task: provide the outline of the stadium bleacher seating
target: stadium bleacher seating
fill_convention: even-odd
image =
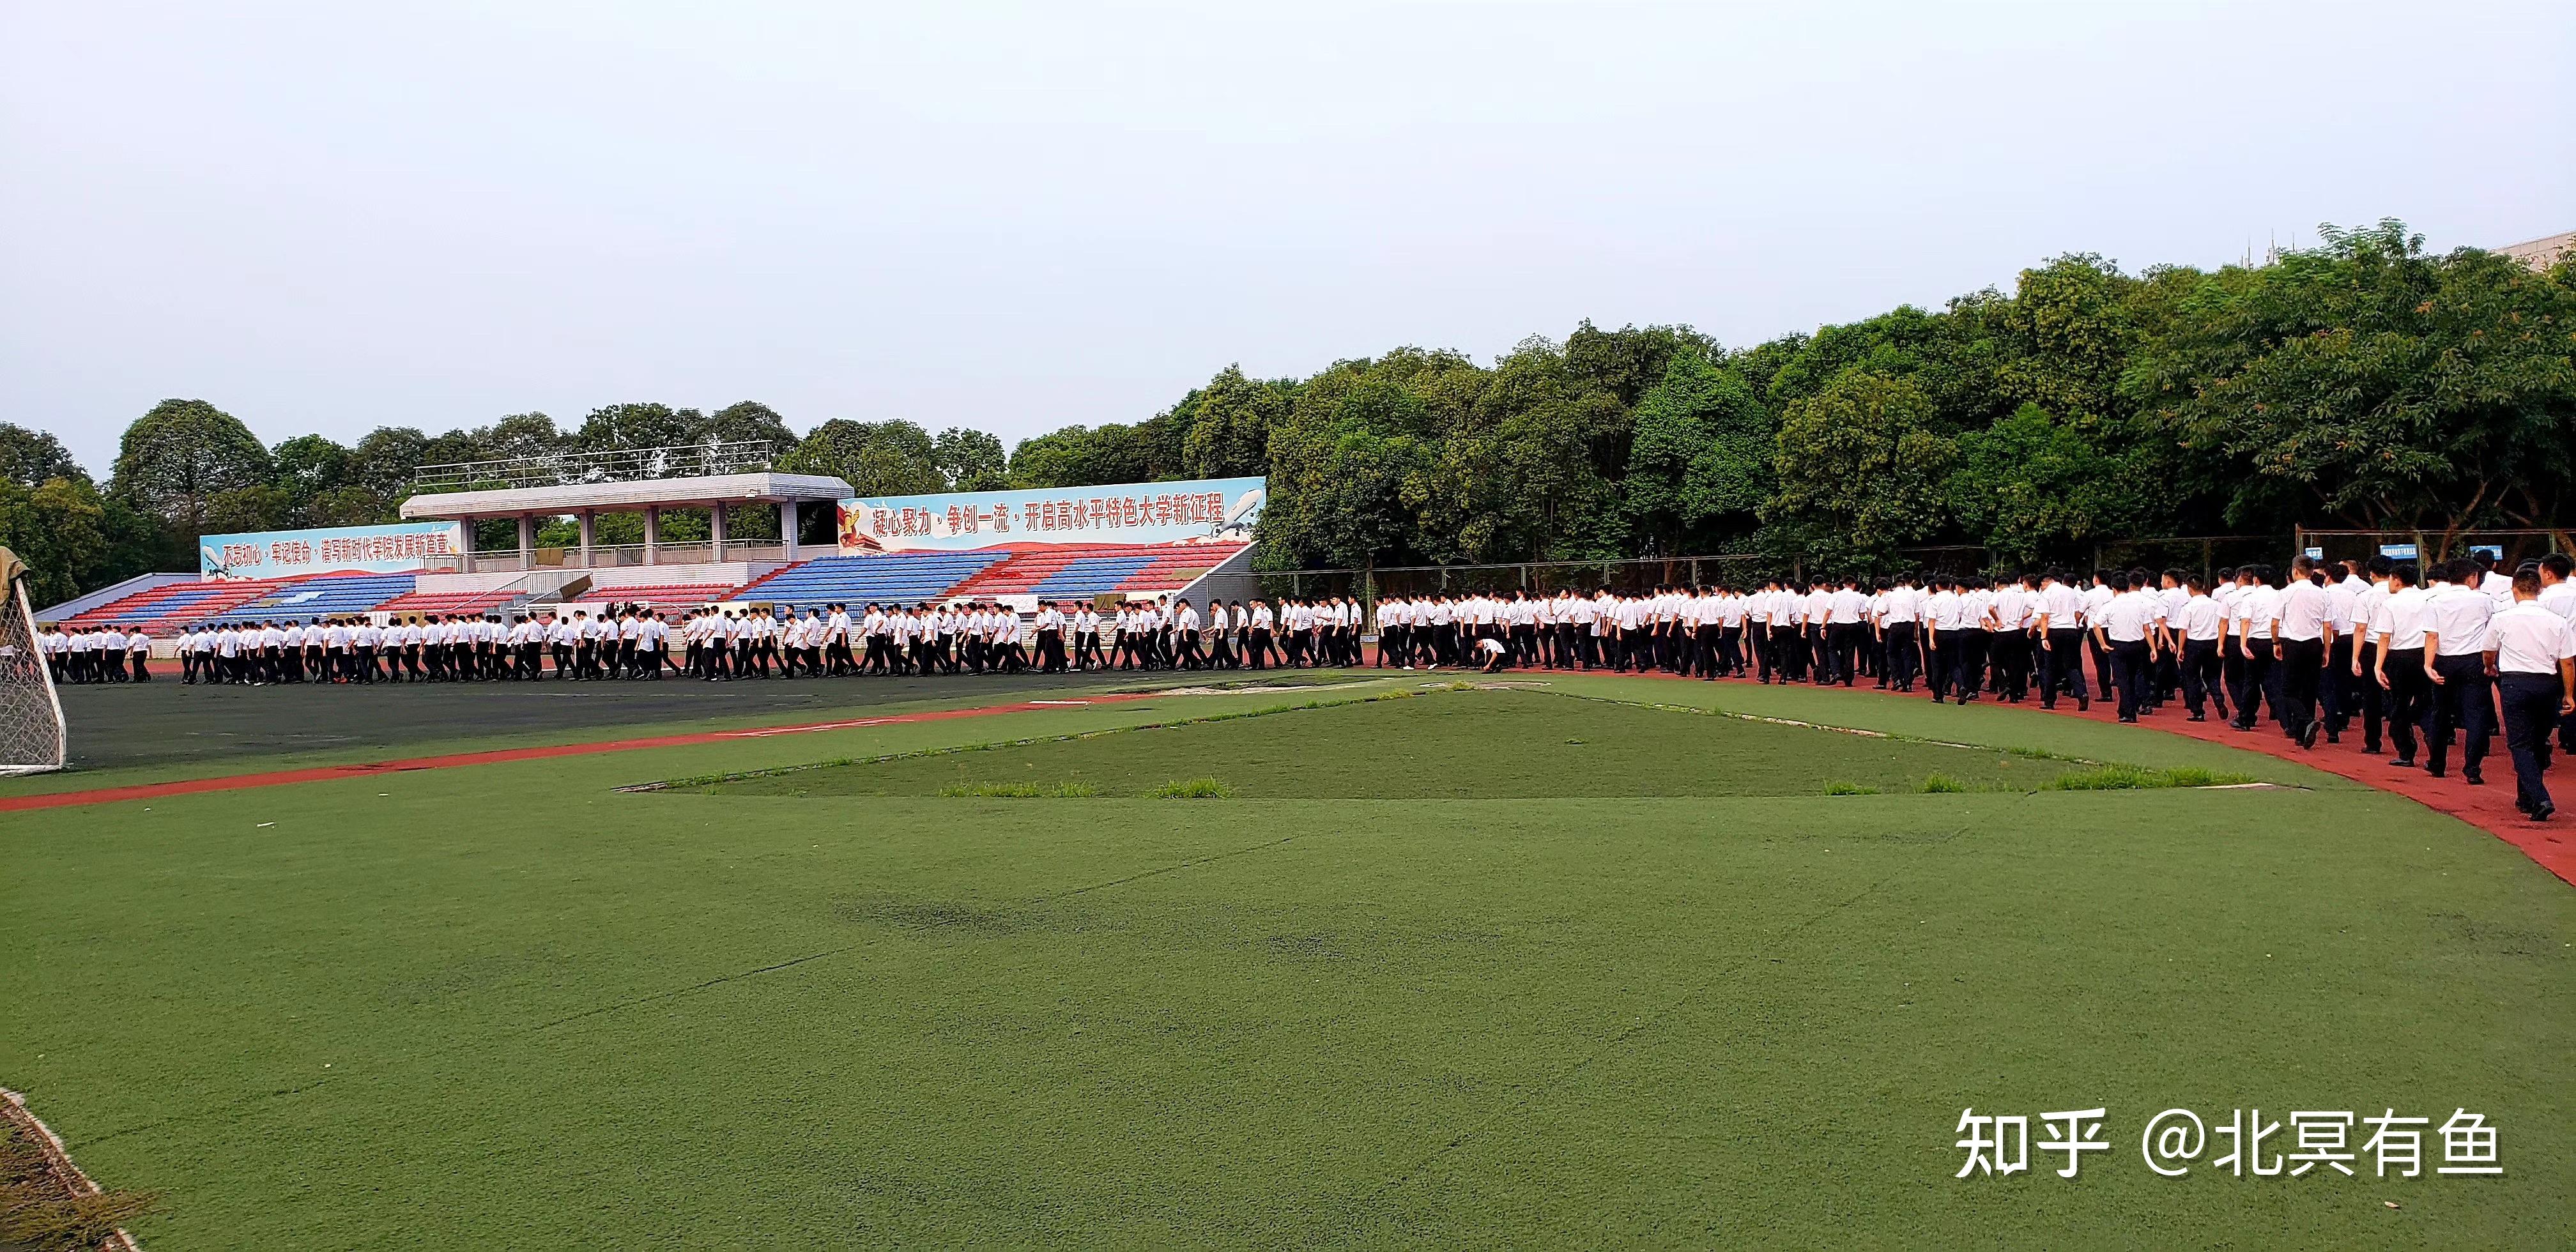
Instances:
[[[578,609],[593,612],[610,605],[642,604],[666,614],[680,612],[736,598],[732,583],[712,584],[657,584],[590,588],[578,600],[566,602],[557,608],[558,612]]]
[[[145,590],[78,615],[64,624],[75,628],[108,624],[160,633],[196,622],[253,621],[277,618],[343,615],[367,611],[412,590],[417,580],[414,574],[373,575],[332,573],[271,580],[227,580],[172,584]]]
[[[1087,599],[1099,594],[1171,593],[1243,549],[1233,544],[1184,546],[1050,545],[976,550],[824,557],[784,567],[740,588],[718,583],[667,583],[591,588],[565,610],[642,602],[666,614],[720,601],[763,601],[794,606],[903,604],[971,597],[1031,596],[1049,600]],[[416,574],[330,573],[271,580],[232,580],[177,583],[155,586],[79,614],[63,624],[75,628],[109,624],[163,633],[188,624],[300,619],[384,612],[407,616],[518,612],[526,593],[508,589],[456,592],[420,592]]]
[[[779,603],[802,607],[826,604],[909,603],[943,599],[958,585],[1011,555],[1009,550],[985,550],[951,553],[940,552],[826,557],[783,568],[734,592],[730,599]]]
[[[155,628],[172,621],[194,621],[193,614],[219,612],[267,593],[276,585],[273,580],[177,583],[141,591],[73,616],[62,624],[69,628],[82,629],[109,624]]]
[[[413,616],[467,614],[485,614],[501,610],[524,597],[525,593],[506,589],[463,592],[430,592],[414,591],[397,597],[378,606],[376,610],[406,617]]]
[[[1054,545],[1015,550],[1010,557],[957,587],[951,594],[971,598],[1026,595],[1045,600],[1087,599],[1104,593],[1172,592],[1241,551],[1244,545]]]
[[[283,581],[268,593],[218,613],[199,613],[189,620],[215,623],[345,616],[372,611],[391,600],[415,591],[417,576],[410,573],[393,574],[328,574]]]

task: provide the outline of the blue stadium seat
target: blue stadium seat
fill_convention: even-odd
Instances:
[[[1158,558],[1153,555],[1088,558],[1072,561],[1032,588],[1032,593],[1041,599],[1084,597],[1117,590],[1130,577],[1153,563]]]
[[[911,603],[939,598],[956,585],[1009,556],[1007,550],[960,553],[825,557],[784,569],[735,593],[737,599],[805,606],[836,602],[857,605],[868,603]]]
[[[415,589],[417,576],[408,574],[332,576],[303,580],[282,586],[264,596],[203,620],[216,623],[345,616],[364,613]]]

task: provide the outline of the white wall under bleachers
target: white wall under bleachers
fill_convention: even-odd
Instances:
[[[592,571],[592,593],[623,587],[675,585],[720,585],[729,588],[741,586],[787,566],[788,562],[760,561],[681,564],[606,568]],[[817,555],[830,555],[827,550]]]
[[[420,593],[460,593],[499,590],[536,574],[552,576],[552,580],[565,580],[588,573],[592,593],[623,587],[702,584],[737,587],[783,567],[783,562],[761,561],[757,562],[721,562],[615,567],[587,571],[549,567],[535,571],[508,570],[472,573],[424,573],[417,578]]]

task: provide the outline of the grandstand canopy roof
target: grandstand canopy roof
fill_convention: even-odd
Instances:
[[[531,515],[544,516],[609,511],[623,512],[654,508],[687,508],[723,504],[835,501],[853,494],[850,486],[838,477],[760,472],[708,476],[600,482],[413,495],[400,505],[401,518],[446,520]]]

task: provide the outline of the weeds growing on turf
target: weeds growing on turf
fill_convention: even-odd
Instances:
[[[1880,794],[1880,788],[1848,782],[1830,781],[1825,786],[1825,794],[1831,796],[1854,795],[1871,795]]]
[[[954,785],[942,788],[938,795],[947,798],[1089,798],[1099,795],[1098,787],[1074,780],[1050,785],[1034,783],[991,783]]]
[[[1168,782],[1146,793],[1150,798],[1165,799],[1225,799],[1232,795],[1231,788],[1215,778],[1197,778]]]
[[[76,1176],[67,1179],[36,1138],[41,1132],[24,1126],[14,1117],[0,1119],[0,1247],[62,1252],[124,1246],[119,1228],[153,1209],[158,1201],[154,1194],[125,1191],[87,1191]]]
[[[1919,792],[1927,794],[1964,793],[1972,790],[1967,785],[1944,774],[1934,773],[1926,777],[1920,785]]]
[[[2045,784],[2046,789],[2074,791],[2192,787],[2237,786],[2254,781],[2249,775],[2215,771],[2201,767],[2179,767],[2167,769],[2151,769],[2129,765],[2113,764],[2082,772],[2062,775]]]

